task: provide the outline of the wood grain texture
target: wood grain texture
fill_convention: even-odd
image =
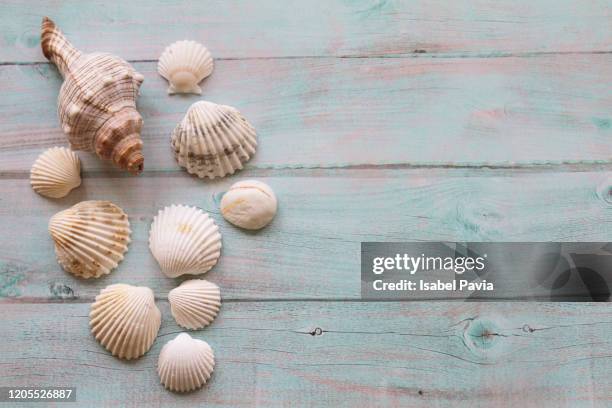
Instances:
[[[590,0],[579,3],[553,0],[504,2],[459,0],[450,2],[443,0],[399,1],[395,0],[307,1],[294,0],[279,2],[272,0],[249,2],[219,0],[202,2],[184,0],[150,2],[142,0],[111,4],[107,1],[39,1],[34,5],[25,0],[4,0],[0,6],[3,26],[0,41],[0,61],[28,62],[44,60],[38,48],[41,16],[48,15],[56,20],[77,46],[92,50],[113,52],[130,59],[157,59],[165,46],[174,41],[188,38],[201,41],[209,48],[215,58],[322,56],[396,56],[418,54],[497,55],[507,53],[611,51],[610,6],[607,0]]]
[[[219,205],[223,192],[240,178],[234,177],[209,184],[181,172],[168,177],[144,178],[125,177],[84,179],[82,186],[62,200],[49,200],[34,193],[25,179],[0,181],[0,194],[3,198],[0,218],[8,231],[20,231],[22,239],[5,241],[0,248],[2,292],[5,302],[21,298],[36,300],[62,298],[65,290],[84,300],[91,300],[100,289],[111,283],[124,282],[152,287],[158,296],[163,297],[179,282],[163,275],[148,249],[148,235],[153,216],[164,206],[176,203],[195,205],[209,212],[222,229],[223,249],[219,264],[205,276],[220,285],[224,296],[235,299],[354,299],[360,297],[360,241],[452,240],[485,241],[609,241],[611,236],[612,207],[608,195],[612,185],[612,178],[598,172],[539,173],[524,172],[437,170],[355,170],[317,176],[276,176],[274,172],[258,177],[274,189],[279,199],[279,212],[271,225],[258,233],[246,232],[229,224],[220,216]],[[124,261],[112,275],[95,280],[79,280],[62,271],[55,259],[52,242],[47,231],[48,220],[55,213],[84,199],[107,199],[122,207],[129,217],[133,233],[130,248]]]
[[[0,386],[78,386],[78,406],[226,406],[543,407],[607,407],[612,405],[612,314],[607,304],[547,303],[359,302],[359,242],[368,240],[581,241],[612,240],[612,99],[607,88],[612,81],[612,9],[608,0],[568,1],[371,0],[149,1],[4,0],[0,4],[0,266]],[[66,144],[55,114],[60,75],[42,56],[39,42],[41,17],[46,14],[55,19],[76,46],[86,51],[108,51],[131,61],[146,77],[138,105],[144,117],[145,173],[138,179],[124,176],[90,154],[82,153],[84,184],[61,201],[36,196],[27,181],[30,165],[46,147]],[[146,242],[152,218],[161,207],[174,203],[192,204],[207,210],[220,225],[224,246],[220,263],[204,277],[220,284],[224,301],[218,320],[193,336],[209,341],[217,353],[217,370],[206,389],[184,396],[162,389],[154,369],[161,346],[181,331],[170,317],[166,295],[179,281],[162,276]],[[166,45],[184,38],[202,41],[216,57],[214,74],[203,83],[204,99],[238,107],[259,131],[260,150],[239,175],[212,183],[190,177],[175,164],[169,145],[170,132],[197,97],[167,97],[165,81],[156,73],[156,60]],[[46,228],[50,215],[84,199],[110,199],[124,208],[130,216],[134,238],[125,260],[110,276],[94,281],[80,281],[60,269]],[[145,358],[131,363],[120,362],[98,345],[88,331],[89,304],[102,287],[117,281],[153,287],[164,317],[159,338]],[[232,183],[244,178],[259,178],[275,188],[281,208],[271,226],[255,234],[227,225],[218,212],[219,200]]]
[[[204,99],[237,107],[257,129],[260,147],[246,168],[335,167],[370,165],[527,165],[547,163],[612,163],[611,93],[602,91],[602,84],[612,83],[612,55],[551,55],[534,58],[471,59],[369,59],[220,61],[212,77],[204,82]],[[26,171],[44,147],[68,144],[58,123],[56,102],[61,80],[56,70],[47,65],[0,67],[0,134],[0,157],[3,171]],[[171,151],[169,141],[171,132],[197,97],[169,97],[166,93],[167,84],[156,72],[156,63],[136,63],[135,68],[146,76],[138,106],[145,122],[142,135],[144,141],[145,171],[180,171]],[[92,155],[82,155],[86,171],[111,168]]]
[[[612,392],[609,375],[612,353],[612,324],[608,304],[500,304],[448,303],[272,302],[224,303],[219,316],[210,327],[190,334],[210,343],[215,352],[217,365],[210,381],[202,390],[182,396],[163,390],[155,371],[160,348],[181,331],[170,316],[168,303],[158,302],[163,315],[162,327],[153,348],[139,360],[125,363],[113,357],[97,343],[88,330],[89,303],[4,305],[0,317],[3,334],[2,384],[20,386],[58,385],[78,387],[76,406],[91,407],[229,406],[234,407],[271,406],[396,407],[472,407],[476,406],[567,407],[604,407],[609,405]]]

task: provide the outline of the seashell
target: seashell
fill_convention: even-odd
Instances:
[[[158,62],[158,71],[161,76],[168,80],[170,84],[168,90],[168,94],[187,93],[201,94],[202,90],[197,84],[213,72],[213,60],[208,49],[198,42],[184,40],[186,41],[178,41],[168,46],[161,55]]]
[[[158,359],[158,365],[157,369],[161,382],[167,389],[177,392],[186,392],[195,390],[203,386],[210,378],[214,369],[215,363],[214,352],[207,342],[192,338],[188,333],[181,333],[175,338],[169,341],[163,346]]]
[[[158,333],[161,323],[161,313],[155,304],[153,291],[149,288],[132,286],[127,284],[113,284],[101,290],[91,307],[90,318],[90,326],[92,334],[114,356],[129,360],[140,357],[150,349]]]
[[[62,129],[67,135],[72,149],[94,152],[102,159],[111,160],[115,165],[132,173],[140,173],[143,168],[142,141],[140,135],[143,121],[141,116],[136,109],[136,102],[140,86],[144,79],[132,66],[122,59],[109,54],[99,53],[85,54],[75,48],[49,18],[45,17],[42,22],[41,45],[44,56],[54,63],[64,78],[58,99],[58,113]]]
[[[172,205],[159,211],[151,226],[149,237],[149,246],[152,253],[164,273],[169,277],[176,277],[186,274],[196,275],[205,273],[215,265],[220,255],[221,245],[221,235],[218,227],[210,216],[198,208],[181,205]]]
[[[221,305],[220,289],[217,285],[205,280],[194,279],[185,281],[179,286],[170,291],[168,298],[171,308],[172,315],[180,326],[190,329],[198,329],[207,326],[214,320],[218,313]]]
[[[192,104],[185,117],[174,130],[171,141],[179,165],[187,169],[189,173],[197,175],[201,178],[207,177],[211,179],[225,176],[243,168],[243,164],[248,161],[255,152],[257,144],[255,128],[234,108],[203,101]]]
[[[96,278],[110,273],[123,258],[127,250],[131,232],[128,218],[121,208],[108,201],[84,201],[54,215],[49,222],[49,231],[54,241],[57,260],[66,271],[83,278]]]
[[[275,215],[277,210],[277,199],[272,189],[265,183],[253,180],[247,180],[234,183],[224,195],[221,201],[221,212],[224,218],[231,223],[242,228],[253,230],[262,228],[271,222]]]
[[[60,198],[65,196],[73,189],[77,187],[81,184],[80,172],[81,166],[79,157],[72,151],[64,147],[54,147],[47,150],[40,155],[32,166],[30,174],[30,181],[33,188],[37,193],[47,197],[56,198]]]

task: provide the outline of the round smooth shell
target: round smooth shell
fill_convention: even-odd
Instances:
[[[277,210],[277,199],[272,189],[266,184],[262,182],[254,180],[246,180],[235,183],[224,195],[221,201],[221,211],[224,218],[231,223],[239,227],[251,230],[261,229],[270,223],[276,214]]]

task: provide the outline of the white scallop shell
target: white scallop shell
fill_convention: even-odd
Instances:
[[[194,279],[185,281],[179,286],[169,292],[168,298],[171,308],[172,315],[180,326],[190,329],[198,329],[207,326],[214,320],[218,313],[221,305],[220,288],[215,284],[205,280]]]
[[[115,284],[105,287],[96,298],[91,307],[90,318],[91,332],[100,343],[115,356],[128,360],[140,357],[150,349],[158,333],[161,323],[161,313],[155,304],[153,291],[146,287],[138,287],[125,284]]]
[[[179,165],[187,169],[189,173],[197,175],[201,178],[210,178],[223,177],[243,168],[243,164],[247,162],[255,152],[257,145],[257,141],[255,129],[242,115],[239,111],[232,107],[204,101],[199,101],[192,105],[184,118],[174,130],[171,141]]]
[[[80,174],[81,168],[80,158],[72,151],[64,147],[54,147],[47,150],[40,155],[32,166],[30,174],[30,181],[33,188],[37,193],[47,197],[56,198],[60,198],[65,196],[73,189],[79,186],[81,182]]]
[[[197,84],[213,72],[213,60],[208,49],[201,44],[194,41],[178,41],[168,46],[161,55],[158,62],[158,73],[170,82],[168,90],[168,94],[183,93],[190,93],[201,94],[202,90]]]
[[[172,205],[159,211],[151,226],[149,237],[149,246],[153,255],[158,262],[163,272],[169,277],[176,277],[186,274],[194,275],[205,273],[215,265],[220,255],[221,245],[221,235],[218,227],[210,216],[198,208],[181,205]]]
[[[108,201],[84,201],[54,215],[49,221],[49,231],[54,241],[57,260],[65,270],[83,278],[97,277],[110,273],[123,258],[129,244],[131,231],[127,215],[121,208]]]
[[[262,228],[272,221],[277,211],[277,199],[272,189],[265,183],[254,180],[246,180],[234,183],[224,195],[221,201],[221,212],[224,218],[231,223],[242,228],[253,230]]]
[[[201,387],[206,383],[211,376],[215,365],[215,360],[213,351],[207,342],[192,338],[188,333],[181,333],[175,338],[167,342],[163,347],[159,356],[157,370],[162,384],[169,390],[179,392],[185,392],[192,391]]]

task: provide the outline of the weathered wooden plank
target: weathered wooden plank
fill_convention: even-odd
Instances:
[[[209,342],[215,351],[217,364],[211,381],[201,390],[183,396],[167,392],[159,383],[155,369],[160,348],[182,330],[172,320],[167,302],[157,302],[163,314],[162,328],[153,348],[141,359],[127,363],[114,358],[95,341],[88,329],[89,303],[1,305],[0,325],[3,329],[3,346],[0,350],[0,382],[5,386],[77,386],[78,406],[231,406],[398,406],[449,407],[466,406],[575,407],[608,406],[612,393],[612,342],[612,316],[608,306],[603,304],[491,303],[483,304],[449,303],[271,302],[225,303],[216,321],[207,329],[190,333]]]
[[[83,49],[115,52],[127,59],[157,59],[164,47],[172,41],[187,38],[199,40],[206,44],[216,58],[315,56],[364,56],[448,53],[462,55],[528,52],[560,52],[611,51],[610,7],[607,1],[570,2],[549,0],[541,1],[484,2],[435,0],[395,1],[378,0],[342,1],[278,1],[270,0],[247,3],[239,1],[174,1],[151,3],[145,0],[110,4],[106,1],[63,1],[60,5],[52,0],[32,2],[24,0],[5,0],[0,5],[0,61],[44,61],[39,49],[39,31],[41,16],[48,15],[55,19],[77,45]]]
[[[0,221],[5,232],[18,231],[16,239],[6,238],[0,248],[0,296],[10,303],[14,298],[43,299],[77,296],[82,299],[92,299],[102,287],[116,281],[151,286],[161,298],[177,284],[177,280],[165,278],[148,250],[148,231],[153,217],[161,207],[175,203],[195,205],[209,212],[220,226],[224,245],[220,263],[205,276],[221,285],[224,296],[237,299],[356,298],[360,297],[360,241],[447,240],[492,241],[611,241],[611,173],[587,172],[566,173],[441,170],[417,170],[354,170],[328,173],[326,177],[297,173],[280,177],[274,173],[258,175],[278,193],[280,211],[271,225],[258,233],[245,232],[230,225],[218,214],[221,195],[238,177],[210,183],[179,173],[159,178],[85,178],[82,186],[63,199],[49,200],[34,194],[25,178],[0,180]],[[124,261],[110,276],[96,280],[79,280],[62,271],[55,259],[52,242],[47,232],[48,219],[56,212],[84,199],[107,199],[119,204],[130,216],[133,241]]]
[[[218,63],[216,72],[205,84],[205,99],[238,107],[258,130],[260,147],[248,166],[253,168],[320,167],[398,164],[443,164],[496,165],[603,161],[609,163],[612,159],[611,94],[602,90],[602,84],[612,83],[612,57],[608,55],[563,55],[532,58],[403,60],[389,59],[323,59],[224,61]],[[57,71],[47,65],[0,67],[0,158],[3,172],[26,171],[43,148],[66,143],[57,120],[56,101],[61,79]],[[146,77],[139,102],[145,121],[143,133],[146,171],[180,171],[170,150],[169,136],[188,108],[198,97],[169,97],[166,93],[167,84],[156,72],[155,63],[139,63],[135,65]],[[82,154],[86,171],[110,168],[91,155]]]

